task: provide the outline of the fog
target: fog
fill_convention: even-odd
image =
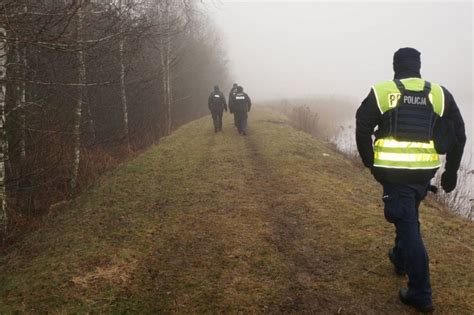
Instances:
[[[394,3],[382,1],[376,2],[358,2],[354,1],[338,2],[296,1],[218,1],[211,6],[211,13],[219,29],[223,45],[227,51],[233,81],[240,83],[256,102],[270,99],[302,97],[320,95],[349,99],[354,105],[354,111],[369,91],[371,85],[379,81],[393,78],[392,60],[394,52],[401,47],[414,47],[421,52],[422,64],[421,75],[428,80],[442,84],[452,92],[466,121],[468,138],[472,136],[473,112],[472,108],[473,70],[473,34],[472,27],[473,7],[472,2],[447,2],[405,1]],[[466,151],[472,152],[472,141],[469,141]]]

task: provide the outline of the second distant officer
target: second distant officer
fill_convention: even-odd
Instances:
[[[243,91],[243,87],[239,86],[237,88],[237,92],[234,97],[232,102],[235,119],[239,134],[243,135],[247,135],[247,121],[248,113],[251,108],[251,101],[248,95]]]
[[[215,85],[213,92],[209,95],[208,102],[208,107],[211,112],[213,121],[214,127],[215,132],[222,131],[222,119],[224,109],[227,113],[227,106],[224,94],[220,91],[219,86]]]

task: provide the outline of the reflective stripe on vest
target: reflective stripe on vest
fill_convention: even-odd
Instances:
[[[428,143],[420,142],[416,142],[398,141],[392,137],[377,139],[374,146],[374,166],[378,167],[404,169],[433,169],[438,168],[442,165],[437,152],[436,152],[433,140]],[[374,85],[373,89],[379,109],[382,114],[396,107],[401,94],[394,81],[385,81]],[[444,113],[444,94],[440,85],[435,83],[431,83],[431,90],[429,97],[435,113],[441,117]],[[425,81],[419,78],[409,78],[401,80],[406,90],[417,91],[422,91],[424,87]],[[418,105],[422,107],[427,105]]]
[[[434,146],[433,140],[428,143],[414,142],[398,141],[391,137],[376,140],[374,148],[374,166],[378,167],[410,169],[432,169],[441,167],[441,162]]]

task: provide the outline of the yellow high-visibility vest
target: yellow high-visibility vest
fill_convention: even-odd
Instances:
[[[392,137],[381,138],[376,140],[374,146],[374,166],[388,168],[411,169],[433,169],[438,168],[442,165],[437,152],[436,152],[433,139],[429,142],[422,142],[400,141]],[[372,88],[374,92],[380,112],[383,114],[395,108],[401,96],[401,94],[394,81],[385,81],[374,85]],[[434,112],[441,117],[444,113],[444,105],[445,99],[443,91],[439,84],[431,83],[431,90],[429,96],[430,102],[432,103]],[[423,91],[425,83],[424,79],[416,78],[401,79],[406,90],[417,91]]]

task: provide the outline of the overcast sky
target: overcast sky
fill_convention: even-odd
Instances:
[[[413,47],[421,51],[422,65],[422,76],[428,80],[442,84],[452,92],[461,109],[469,128],[468,138],[472,133],[473,112],[472,108],[473,98],[473,6],[471,1],[457,2],[399,1],[395,2],[381,1],[362,2],[358,1],[331,2],[313,1],[222,1],[214,1],[210,9],[212,18],[220,31],[223,45],[228,55],[233,81],[240,83],[254,100],[315,95],[329,95],[348,98],[354,102],[355,108],[368,93],[371,85],[382,80],[393,79],[392,63],[393,53],[400,47]]]

